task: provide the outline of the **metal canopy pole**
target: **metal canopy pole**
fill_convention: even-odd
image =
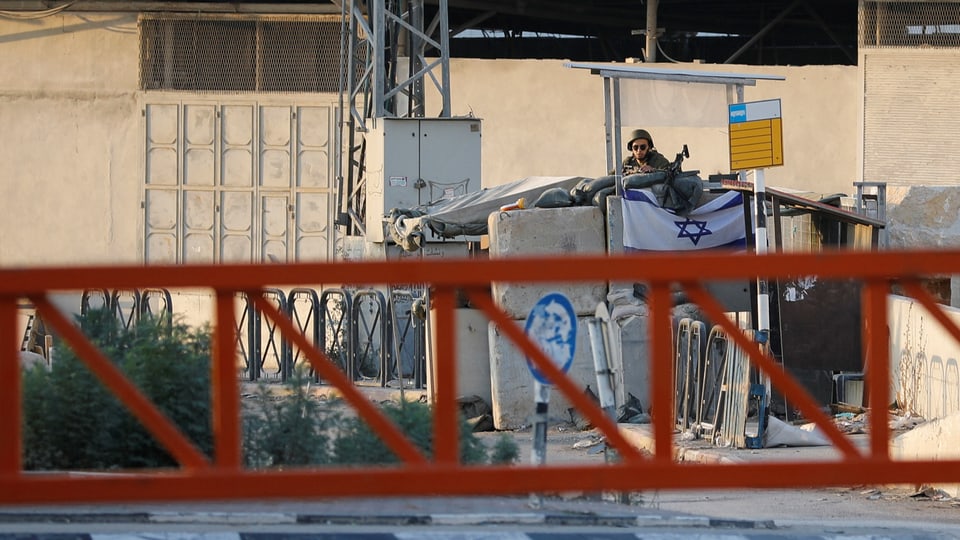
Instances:
[[[603,77],[604,95],[604,115],[605,137],[605,150],[606,166],[605,171],[609,171],[614,170],[614,117],[612,109],[612,83],[613,79],[609,77]]]
[[[622,179],[620,167],[623,161],[622,152],[623,148],[621,132],[622,128],[621,121],[621,109],[620,80],[615,78],[613,81],[613,103],[614,125],[614,173],[616,180],[616,192],[618,196],[623,196],[623,190]]]

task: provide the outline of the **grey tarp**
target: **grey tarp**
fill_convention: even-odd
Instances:
[[[564,177],[534,176],[449,199],[442,200],[432,205],[408,209],[392,209],[387,219],[387,228],[391,238],[406,251],[415,251],[421,247],[428,229],[438,237],[451,238],[464,235],[473,236],[487,234],[487,217],[505,205],[516,203],[518,199],[524,198],[529,208],[544,190],[560,187],[569,191],[581,181],[584,177]]]

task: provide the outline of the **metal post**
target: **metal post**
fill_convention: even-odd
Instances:
[[[768,242],[765,209],[765,182],[763,169],[755,169],[754,200],[756,237],[755,250],[758,255],[765,255],[768,251]],[[766,278],[759,278],[757,282],[757,300],[758,306],[757,341],[766,348],[770,328],[769,297],[768,284]],[[770,384],[769,377],[764,376],[764,385],[766,389],[766,398],[769,402],[770,394]]]
[[[647,5],[646,19],[645,52],[645,62],[657,62],[657,22],[658,0],[648,0]]]
[[[531,457],[531,464],[535,466],[543,466],[546,462],[546,441],[548,421],[548,409],[550,393],[550,386],[535,380],[535,400],[534,433],[532,444]],[[538,492],[531,495],[531,505],[537,508],[541,507],[542,503],[542,497]]]
[[[755,248],[757,255],[765,255],[768,251],[768,243],[765,208],[765,186],[764,169],[755,169],[754,195],[756,238]],[[762,351],[769,351],[770,316],[769,311],[769,287],[766,277],[759,277],[757,281],[757,327],[755,335],[755,339]],[[771,397],[771,384],[769,375],[765,373],[762,377],[762,390],[757,384],[757,388],[749,391],[749,398],[755,397],[759,399],[758,410],[758,424],[756,437],[746,437],[746,446],[752,448],[761,448],[763,444],[763,437],[766,424],[766,417]]]

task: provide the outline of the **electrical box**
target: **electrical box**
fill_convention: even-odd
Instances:
[[[366,138],[365,174],[366,190],[366,233],[368,241],[383,242],[389,235],[385,234],[384,219],[393,208],[412,209],[481,190],[481,120],[474,118],[374,118]],[[440,241],[444,239],[427,234],[426,241]]]

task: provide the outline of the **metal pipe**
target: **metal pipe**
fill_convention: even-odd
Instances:
[[[659,0],[647,0],[646,23],[645,62],[654,63],[657,61],[657,15]]]

